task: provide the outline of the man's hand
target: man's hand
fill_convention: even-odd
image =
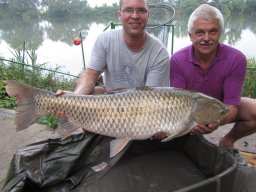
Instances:
[[[157,133],[150,138],[152,140],[161,140],[166,138],[167,137],[166,133],[162,132],[158,132],[160,133]]]
[[[207,134],[211,133],[217,129],[220,125],[220,121],[219,121],[206,125],[200,124],[196,126],[191,130],[191,134]]]
[[[75,92],[62,90],[57,90],[55,94],[55,96],[58,96],[56,97],[66,94],[77,94]],[[55,111],[54,115],[60,118],[65,115],[63,111]]]
[[[77,94],[75,92],[62,90],[57,90],[55,94],[56,96],[60,96],[64,94]]]

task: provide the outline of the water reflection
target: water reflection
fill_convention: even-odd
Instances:
[[[71,74],[76,75],[83,70],[83,62],[81,46],[75,46],[73,43],[73,38],[77,36],[82,31],[84,39],[83,43],[85,59],[85,63],[87,63],[89,59],[92,47],[97,37],[103,30],[109,22],[109,20],[104,21],[104,19],[99,20],[87,18],[76,18],[40,19],[26,18],[22,20],[10,16],[0,20],[0,55],[6,58],[12,57],[10,49],[22,48],[23,43],[25,40],[27,49],[35,49],[38,56],[38,62],[43,63],[48,63],[52,66],[63,66],[62,70],[66,72],[70,71]],[[238,16],[225,18],[225,33],[222,40],[224,42],[234,46],[242,51],[249,57],[256,57],[256,31],[256,26],[252,17],[239,15]],[[175,51],[191,43],[187,34],[187,24],[188,16],[176,16],[173,22],[175,27],[174,51]],[[168,51],[171,51],[171,39],[169,35]],[[158,36],[159,31],[153,32]],[[117,18],[113,18],[114,21]]]

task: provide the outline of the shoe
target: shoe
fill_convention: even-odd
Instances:
[[[237,160],[237,164],[243,166],[248,166],[248,164],[246,160],[242,157],[237,149],[227,149],[226,151],[230,154],[231,154],[232,157]]]

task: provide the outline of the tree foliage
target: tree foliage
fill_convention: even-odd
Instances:
[[[248,8],[249,2],[247,2],[243,0],[231,0],[233,1],[227,0],[192,0],[188,1],[184,0],[169,0],[168,2],[174,6],[181,14],[190,14],[195,8],[201,4],[206,3],[216,7],[224,14],[229,14],[234,13],[239,14],[244,14],[248,12]]]
[[[111,6],[104,5],[100,7],[92,8],[88,4],[87,0],[2,0],[1,6],[6,5],[11,12],[17,15],[31,14],[35,15],[36,14],[40,14],[40,11],[43,10],[43,12],[50,16],[88,15],[98,14],[95,10],[100,9],[100,11],[104,11],[104,13],[109,14],[113,11],[113,8],[117,8],[118,4],[116,3]],[[229,14],[233,13],[240,14],[255,14],[256,6],[256,1],[254,0],[201,0],[155,0],[151,0],[150,3],[154,3],[165,2],[169,3],[176,9],[178,13],[183,14],[189,14],[199,5],[203,3],[207,3],[219,8],[224,14]]]
[[[82,14],[86,9],[87,5],[87,1],[73,0],[44,0],[44,4],[49,15],[58,16],[62,16],[76,14]]]
[[[25,13],[31,15],[35,15],[37,12],[37,7],[39,4],[39,0],[6,0],[5,3],[8,4],[8,7],[11,12],[17,15],[24,16]]]

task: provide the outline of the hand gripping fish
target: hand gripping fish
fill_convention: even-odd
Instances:
[[[37,118],[47,113],[55,114],[58,110],[64,114],[60,119],[60,123],[57,128],[61,134],[67,136],[71,134],[76,128],[81,127],[86,130],[91,132],[116,138],[110,145],[110,155],[111,157],[117,154],[127,145],[130,140],[141,140],[149,138],[158,132],[162,132],[166,133],[168,137],[161,141],[168,141],[173,138],[181,136],[187,133],[197,124],[209,124],[217,121],[228,111],[226,106],[219,101],[203,94],[186,90],[168,87],[144,87],[128,89],[103,95],[75,95],[65,94],[56,98],[55,93],[36,88],[10,80],[5,81],[7,93],[11,96],[17,96],[17,107],[15,120],[17,131],[22,130],[28,127],[35,122]]]

